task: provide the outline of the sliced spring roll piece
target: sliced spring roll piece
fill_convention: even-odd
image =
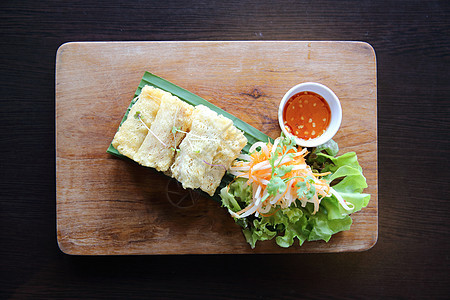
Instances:
[[[186,134],[182,132],[187,132],[191,125],[191,117],[194,107],[174,96],[170,94],[163,97],[161,103],[160,108],[150,128],[150,130],[141,146],[134,157],[135,161],[144,166],[151,167],[164,172],[168,170],[173,163],[176,149]]]
[[[162,97],[168,93],[162,90],[149,86],[144,86],[141,91],[141,93],[129,112],[126,120],[122,124],[116,133],[112,142],[112,144],[121,154],[133,159],[135,154],[143,142],[148,132],[147,127],[150,127],[154,120],[159,109]],[[141,117],[142,122],[138,119],[134,117],[138,111]]]
[[[241,131],[236,128],[231,120],[217,113],[202,105],[195,107],[192,119],[191,129],[182,142],[179,147],[180,151],[176,156],[175,161],[171,168],[172,176],[180,182],[181,182],[184,188],[190,188],[194,189],[199,188],[212,196],[219,185],[224,174],[231,164],[234,159],[236,159],[243,147],[247,144],[247,140]]]
[[[243,133],[234,126],[230,126],[224,133],[223,137],[223,141],[219,144],[211,164],[215,166],[210,166],[210,170],[207,172],[206,177],[203,181],[200,187],[203,191],[214,194],[214,193],[221,181],[225,173],[225,169],[229,169],[232,163],[238,156],[243,148],[248,142]],[[222,166],[226,168],[220,167]]]

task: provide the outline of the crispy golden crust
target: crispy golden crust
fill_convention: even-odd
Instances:
[[[248,143],[242,132],[236,128],[231,120],[202,105],[194,107],[167,92],[145,85],[136,103],[132,106],[127,119],[118,130],[112,143],[115,148],[122,154],[147,167],[152,167],[169,175],[181,182],[184,188],[200,189],[211,195],[213,195],[226,171],[245,145]],[[140,118],[134,118],[138,111]]]
[[[145,86],[142,90],[136,102],[132,107],[128,115],[129,117],[122,124],[116,134],[111,144],[122,154],[132,159],[146,137],[148,132],[147,127],[150,127],[156,116],[163,96],[170,94],[154,87]],[[141,118],[143,122],[133,117],[137,112],[140,112]]]
[[[191,125],[191,115],[194,109],[192,106],[171,95],[165,95],[162,99],[160,108],[150,128],[151,132],[148,133],[144,141],[134,157],[134,160],[144,166],[156,168],[159,171],[168,171],[173,162],[176,151],[175,150],[185,135],[182,131],[188,131]],[[174,127],[181,131],[173,131]]]
[[[229,119],[219,115],[205,106],[198,105],[193,113],[191,130],[180,144],[180,151],[176,156],[175,161],[171,168],[172,176],[182,183],[184,188],[199,188],[211,195],[213,195],[227,169],[235,158],[236,159],[243,147],[246,145],[247,141],[242,132],[237,129]]]

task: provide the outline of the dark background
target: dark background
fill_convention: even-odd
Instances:
[[[450,295],[449,264],[449,122],[450,104],[449,65],[450,1],[133,1],[14,1],[3,0],[0,5],[1,81],[0,140],[1,144],[0,187],[0,298],[82,298],[128,298],[142,296],[148,298],[247,298],[251,299],[308,298],[445,298]],[[369,42],[374,48],[377,56],[378,83],[379,240],[373,249],[364,252],[337,254],[153,256],[109,257],[77,257],[65,255],[58,249],[56,240],[55,177],[55,54],[60,44],[70,41],[113,41],[196,40],[353,40]]]

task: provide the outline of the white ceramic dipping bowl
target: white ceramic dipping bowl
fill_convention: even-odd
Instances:
[[[338,98],[331,89],[319,83],[311,82],[305,82],[297,85],[293,87],[285,94],[280,103],[278,113],[279,124],[282,130],[285,135],[294,138],[298,146],[307,147],[315,147],[325,143],[331,139],[335,135],[339,128],[342,120],[342,110],[340,102]],[[298,138],[298,137],[289,133],[285,128],[283,116],[283,112],[287,102],[291,97],[298,93],[307,91],[313,92],[323,97],[330,107],[331,117],[329,125],[325,132],[321,135],[315,138],[306,140]]]

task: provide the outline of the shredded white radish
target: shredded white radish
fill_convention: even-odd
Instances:
[[[242,154],[238,157],[240,160],[234,162],[230,169],[231,174],[248,179],[247,184],[252,186],[253,195],[252,202],[245,208],[239,212],[231,214],[236,218],[243,218],[253,214],[257,216],[269,213],[277,207],[283,209],[297,204],[298,199],[302,207],[306,207],[307,203],[312,203],[314,206],[313,214],[319,210],[321,199],[334,195],[345,210],[351,210],[354,208],[353,204],[347,202],[334,190],[329,185],[325,180],[318,178],[330,173],[321,174],[313,173],[310,166],[306,164],[304,158],[308,150],[304,148],[298,151],[295,147],[290,147],[289,152],[285,152],[286,147],[280,144],[280,138],[277,138],[273,145],[260,142],[253,144],[250,148],[250,155]],[[273,188],[270,195],[269,193],[268,186],[275,170],[279,170],[280,166],[285,166],[284,170],[290,170],[282,176],[286,188],[273,193]],[[311,188],[310,185],[314,186],[315,194],[308,198],[297,194],[298,188],[305,188],[305,182],[307,190]],[[271,166],[270,160],[276,152],[278,157]],[[299,185],[302,180],[303,184]]]
[[[262,142],[257,142],[251,146],[249,150],[249,153],[251,153],[255,151],[259,146],[263,152],[267,155],[269,154],[268,148],[266,143]]]
[[[253,169],[253,171],[259,170],[270,169],[271,167],[270,163],[268,161],[264,161],[259,163],[258,163],[254,165],[252,169]]]
[[[235,213],[229,213],[236,218],[244,218],[253,214],[257,216],[262,215],[264,216],[275,209],[283,209],[297,204],[297,199],[304,208],[309,202],[314,205],[313,215],[319,210],[321,200],[325,197],[335,196],[343,208],[347,210],[353,210],[354,204],[345,201],[340,194],[335,191],[325,180],[318,178],[330,174],[328,173],[321,174],[313,173],[310,166],[306,163],[304,158],[307,153],[307,148],[299,150],[291,146],[287,153],[285,145],[280,145],[280,138],[277,138],[273,145],[260,142],[253,144],[250,148],[250,154],[241,154],[230,168],[230,173],[241,178],[247,178],[247,184],[252,186],[253,196],[252,201],[249,205],[239,212]],[[277,173],[281,166],[285,166],[284,170],[280,178],[284,181],[286,188],[273,192],[273,186],[270,195],[268,188],[271,179],[274,174],[278,176]],[[312,184],[316,193],[310,197],[298,195],[298,188],[305,188],[305,183],[308,190]],[[273,167],[270,161],[276,153],[277,158],[273,163]]]
[[[274,155],[280,140],[278,137],[274,142],[274,144],[272,148],[271,155]]]
[[[233,166],[229,168],[229,170],[234,171],[247,171],[251,168],[248,166]]]
[[[305,164],[301,164],[299,165],[295,165],[292,169],[292,171],[299,170],[306,170],[308,166]]]
[[[239,218],[244,218],[254,213],[255,213],[258,208],[256,205],[253,205],[252,207],[243,213],[244,214],[239,215]]]
[[[338,192],[337,192],[332,188],[330,188],[331,193],[335,196],[343,208],[347,210],[352,210],[354,209],[354,205],[351,203],[345,201]],[[350,206],[348,205],[349,203],[350,205]]]

